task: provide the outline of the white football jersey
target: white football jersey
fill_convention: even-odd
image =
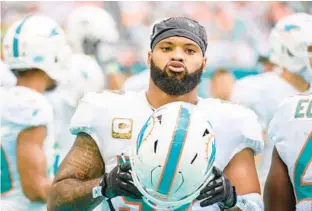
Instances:
[[[52,106],[54,111],[54,125],[55,139],[56,143],[55,148],[57,152],[58,158],[56,165],[60,164],[63,159],[70,149],[76,137],[71,134],[69,129],[70,121],[75,111],[78,102],[86,93],[98,91],[103,89],[105,85],[105,76],[100,67],[97,63],[94,58],[83,54],[73,54],[68,63],[69,70],[68,72],[67,79],[62,82],[53,92],[47,92],[45,95]]]
[[[258,115],[260,123],[264,131],[267,132],[268,125],[274,114],[276,107],[286,98],[298,94],[299,92],[285,80],[281,78],[277,72],[268,72],[266,73],[262,73],[258,75],[253,76],[249,76],[239,80],[234,84],[231,101],[244,105],[251,109]],[[263,152],[263,156],[257,166],[258,173],[261,186],[262,190],[263,189],[267,176],[268,172],[270,168],[272,153],[273,145],[271,141],[266,136],[266,141],[265,148]]]
[[[268,133],[270,137],[274,142],[276,148],[281,158],[288,168],[288,173],[292,183],[297,202],[296,207],[298,211],[305,211],[312,210],[312,92],[299,95],[287,99],[278,107],[274,116],[269,126],[269,131]]]
[[[6,64],[2,61],[0,61],[0,85],[3,86],[15,86],[17,81],[17,79],[13,72],[9,69],[8,65]]]
[[[53,112],[43,95],[35,91],[25,87],[17,86],[9,88],[1,88],[1,170],[1,206],[2,210],[10,211],[11,210],[17,211],[18,210],[40,210],[45,209],[45,204],[41,203],[31,202],[24,194],[21,185],[19,174],[17,167],[17,156],[16,152],[17,144],[17,139],[21,131],[22,131],[28,128],[39,126],[47,126],[47,136],[44,142],[44,148],[46,155],[48,170],[47,174],[52,176],[54,157],[54,153],[52,148],[53,144],[53,127],[52,129]]]
[[[69,151],[75,139],[75,136],[70,133],[69,124],[70,126],[70,121],[75,111],[76,107],[73,106],[63,99],[57,89],[51,93],[46,94],[46,97],[51,106],[53,107],[54,117],[53,123],[55,144],[53,148],[54,148],[57,158],[55,165],[55,169],[54,170],[56,171],[59,165],[63,159]]]
[[[82,99],[71,122],[71,130],[73,134],[84,132],[90,135],[96,142],[100,150],[103,159],[105,163],[105,168],[108,173],[120,160],[122,154],[126,155],[129,148],[135,148],[136,144],[136,140],[139,132],[148,118],[153,113],[153,109],[148,102],[145,91],[137,93],[133,92],[128,92],[121,94],[106,91],[99,93],[91,93]],[[217,150],[216,157],[216,164],[222,171],[235,154],[245,148],[251,148],[256,153],[260,152],[263,148],[261,129],[256,116],[252,111],[241,106],[229,103],[225,103],[215,99],[201,99],[197,105],[202,109],[206,119],[209,120],[216,134],[216,146]],[[140,200],[135,200],[125,197],[115,197],[112,201],[116,210],[120,209],[135,210],[153,210]],[[204,210],[219,210],[218,206],[212,206]]]
[[[267,129],[269,123],[273,116],[275,110],[282,100],[286,98],[300,93],[285,80],[281,78],[277,72],[268,72],[266,73],[262,73],[258,75],[246,77],[237,81],[234,85],[231,98],[231,101],[241,104],[253,110],[259,117],[259,119],[264,129]]]

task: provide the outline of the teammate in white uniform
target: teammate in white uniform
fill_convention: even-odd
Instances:
[[[106,77],[105,83],[105,87],[111,89],[115,82],[119,84],[122,79],[118,73],[119,70],[115,60],[114,49],[116,44],[119,39],[119,33],[115,22],[111,15],[106,11],[99,7],[89,5],[77,7],[69,14],[68,19],[65,25],[65,31],[69,42],[75,54],[84,54],[89,56],[100,65]]]
[[[275,145],[273,152],[271,166],[266,183],[264,195],[266,210],[293,210],[304,211],[312,209],[312,152],[312,87],[309,91],[287,99],[278,107],[269,126],[268,134]],[[303,27],[298,36],[306,39],[300,44],[301,55],[305,55],[305,60],[307,65],[307,69],[312,73],[312,40],[311,36],[312,28],[312,15],[307,15],[304,23],[296,26]]]
[[[264,131],[267,132],[268,125],[274,114],[274,112],[279,103],[286,98],[308,90],[312,81],[312,72],[307,67],[306,56],[307,52],[304,52],[306,44],[311,41],[311,27],[308,23],[311,16],[303,13],[297,13],[289,16],[280,20],[271,32],[269,39],[270,49],[271,47],[270,59],[276,66],[275,71],[247,77],[236,82],[233,89],[231,100],[244,105],[252,109],[259,117]],[[271,141],[267,140],[263,156],[258,167],[262,187],[263,187],[270,165],[273,146]]]
[[[16,84],[16,80],[17,80],[15,75],[14,74],[9,68],[7,64],[6,64],[2,61],[0,61],[0,83],[1,87],[4,86],[14,86]]]
[[[151,71],[151,78],[148,91],[137,93],[133,92],[117,93],[106,91],[99,93],[91,93],[84,98],[79,105],[71,123],[71,132],[77,135],[76,141],[71,150],[62,163],[55,179],[48,203],[48,210],[77,209],[90,210],[105,199],[102,195],[106,196],[105,201],[110,205],[110,210],[151,210],[151,208],[137,198],[139,193],[131,182],[128,170],[119,165],[120,156],[130,148],[135,147],[137,136],[148,117],[152,114],[154,109],[171,102],[178,101],[186,101],[197,105],[198,109],[202,111],[205,119],[210,121],[216,135],[216,147],[218,152],[216,156],[217,167],[222,170],[231,183],[221,174],[197,199],[201,202],[195,204],[192,209],[219,210],[219,207],[232,207],[234,202],[231,200],[233,196],[232,185],[236,188],[237,196],[237,208],[243,210],[263,210],[263,205],[260,195],[260,187],[254,161],[254,155],[261,151],[263,147],[261,129],[256,116],[252,111],[240,106],[211,99],[204,100],[197,97],[198,85],[202,72],[206,65],[206,59],[204,55],[207,45],[207,40],[205,29],[195,21],[185,18],[171,18],[154,26],[151,46],[152,50],[149,54],[149,64]],[[98,198],[96,189],[100,184],[102,193]]]
[[[273,152],[271,168],[266,182],[264,195],[266,210],[282,211],[289,210],[307,211],[312,209],[312,138],[312,92],[309,93],[298,95],[285,100],[278,108],[269,126],[269,136],[274,142],[275,146]]]
[[[94,92],[99,91],[104,89],[105,80],[104,73],[94,59],[86,55],[80,54],[75,54],[70,58],[68,66],[69,70],[66,79],[59,85],[55,91],[46,93],[46,96],[49,102],[52,106],[54,110],[54,123],[55,139],[56,143],[55,148],[57,150],[59,157],[55,165],[56,169],[58,165],[69,151],[75,139],[75,136],[71,134],[69,129],[70,121],[74,113],[79,100],[88,92]]]
[[[52,109],[42,94],[46,90],[54,88],[62,75],[62,65],[69,49],[67,45],[64,33],[58,24],[49,18],[42,16],[28,16],[12,25],[8,30],[3,41],[3,48],[4,60],[8,64],[10,69],[16,73],[17,77],[17,85],[12,87],[1,87],[1,197],[1,210],[9,211],[44,210],[46,206],[45,204],[52,181],[53,145],[53,113]]]

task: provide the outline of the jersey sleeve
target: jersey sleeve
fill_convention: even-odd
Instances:
[[[103,144],[100,140],[98,136],[98,130],[102,129],[101,128],[99,124],[98,117],[99,112],[105,112],[106,109],[100,105],[101,103],[97,102],[99,93],[89,93],[83,97],[80,101],[74,115],[73,116],[70,123],[70,131],[73,135],[77,135],[82,132],[87,134],[91,136],[96,143],[98,147],[100,150],[102,157],[103,155]],[[100,97],[103,98],[102,94]]]
[[[227,130],[224,134],[220,135],[220,139],[216,139],[217,142],[220,141],[219,149],[217,143],[217,157],[219,152],[219,158],[217,161],[217,165],[222,169],[224,169],[235,155],[241,151],[246,148],[252,149],[255,155],[263,151],[264,146],[262,134],[262,129],[259,123],[258,123],[256,114],[251,110],[238,105],[233,105],[231,112],[238,112],[230,118],[226,118],[226,126]]]
[[[10,92],[11,96],[9,97],[7,102],[5,115],[5,119],[14,123],[15,124],[19,125],[23,128],[27,128],[40,126],[44,126],[48,125],[53,122],[53,110],[43,95],[36,93],[32,91],[27,91],[25,92],[17,89],[14,93]]]
[[[242,148],[251,148],[254,152],[256,154],[261,153],[264,147],[263,136],[263,131],[258,119],[257,115],[252,111],[250,109],[244,108],[246,113],[242,118],[241,133],[243,137]]]
[[[225,168],[235,155],[244,149],[249,148],[253,150],[254,154],[257,154],[263,150],[264,146],[262,134],[262,129],[258,121],[257,115],[250,109],[238,104],[226,101],[222,101],[214,99],[205,99],[202,105],[207,118],[211,123],[216,135],[216,146],[217,150],[216,155],[216,166],[222,170]]]
[[[98,140],[97,139],[95,132],[95,127],[93,126],[95,121],[96,115],[97,106],[96,105],[92,103],[92,98],[93,98],[95,94],[94,93],[90,93],[81,99],[73,117],[72,117],[70,125],[70,130],[73,135],[76,135],[82,132],[87,134],[91,136],[94,140]]]

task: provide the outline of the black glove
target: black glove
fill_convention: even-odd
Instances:
[[[113,169],[112,169],[110,173],[105,173],[103,178],[100,184],[102,187],[101,191],[103,196],[107,198],[113,198],[117,196],[127,196],[133,198],[139,199],[141,198],[141,194],[138,189],[137,189],[133,183],[132,177],[130,172],[131,168],[131,167],[130,163],[123,163],[125,164],[118,165]]]
[[[205,188],[201,191],[199,196],[195,199],[200,200],[201,200],[200,205],[201,207],[205,207],[213,204],[218,203],[219,206],[221,210],[226,209],[232,208],[236,205],[237,197],[235,190],[235,187],[233,187],[228,179],[223,175],[222,171],[215,167],[213,167],[213,169],[214,179],[207,184]]]

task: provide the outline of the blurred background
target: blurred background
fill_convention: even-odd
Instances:
[[[279,19],[295,12],[303,12],[312,13],[312,2],[243,2],[239,1],[235,2],[172,2],[168,1],[160,2],[155,1],[153,2],[146,1],[142,2],[92,2],[88,1],[56,2],[1,2],[1,37],[2,39],[7,29],[13,22],[30,14],[42,14],[51,17],[63,26],[67,19],[68,14],[76,8],[85,5],[94,5],[103,8],[111,14],[116,23],[120,36],[118,41],[114,46],[112,53],[120,76],[117,83],[111,86],[112,89],[119,89],[127,78],[132,75],[138,74],[146,69],[146,58],[149,47],[149,37],[151,24],[155,21],[166,17],[177,16],[186,16],[198,21],[206,28],[209,42],[207,51],[208,61],[208,68],[203,76],[199,94],[203,97],[210,96],[213,90],[218,91],[218,84],[225,80],[231,83],[232,80],[238,79],[251,74],[257,74],[264,71],[269,71],[273,68],[267,59],[268,51],[268,34],[270,30]],[[213,74],[217,71],[226,74]],[[212,78],[215,83],[210,83]]]

